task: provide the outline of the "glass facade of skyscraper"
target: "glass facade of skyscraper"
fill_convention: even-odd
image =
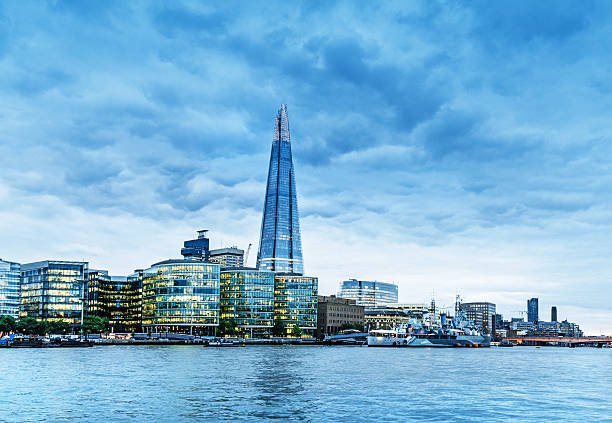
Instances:
[[[341,282],[339,297],[351,299],[355,300],[357,304],[369,308],[398,303],[398,287],[394,284],[375,281],[361,281],[354,279]]]
[[[276,120],[270,160],[263,217],[257,261],[257,267],[262,270],[285,273],[303,274],[304,272],[295,179],[291,148],[287,109],[285,104],[279,109]]]
[[[19,317],[32,317],[40,320],[57,321],[61,320],[73,325],[80,325],[85,297],[86,274],[88,269],[88,263],[84,262],[54,261],[44,261],[34,263],[22,264],[21,271],[20,309]]]
[[[314,336],[317,328],[317,308],[318,286],[318,278],[291,274],[276,274],[275,278],[274,299],[274,318],[279,320],[284,324],[287,337],[292,335],[292,328],[297,324],[302,331],[302,336]]]
[[[532,298],[527,301],[527,308],[528,322],[538,323],[539,319],[539,302],[538,298]]]
[[[18,317],[19,305],[19,293],[20,271],[20,264],[18,263],[6,261],[0,259],[0,316],[7,315],[16,318]]]
[[[211,334],[210,328],[218,326],[219,322],[220,300],[220,268],[218,264],[208,263],[198,260],[168,260],[155,264],[142,272],[142,311],[143,327],[150,332],[165,332],[203,334]]]
[[[247,268],[229,268],[221,271],[220,283],[221,287],[221,319],[233,319],[236,323],[239,336],[250,337],[264,337],[269,335],[273,324],[274,304],[274,273]]]

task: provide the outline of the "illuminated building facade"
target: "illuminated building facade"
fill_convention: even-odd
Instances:
[[[398,303],[398,289],[397,285],[389,283],[374,281],[361,281],[354,279],[341,282],[339,297],[355,300],[357,304],[369,308]]]
[[[244,250],[238,248],[234,246],[230,248],[225,248],[210,250],[209,257],[209,261],[211,262],[220,264],[221,268],[236,267],[244,267]]]
[[[296,324],[302,331],[302,337],[314,337],[317,327],[317,307],[318,285],[318,278],[292,274],[275,274],[274,297],[274,318],[280,320],[283,324],[285,328],[286,336],[292,336],[292,329]]]
[[[8,315],[17,318],[19,310],[19,292],[20,270],[20,264],[18,263],[6,261],[0,259],[0,316]]]
[[[284,273],[304,274],[295,178],[291,148],[287,109],[286,105],[281,105],[276,118],[274,134],[270,159],[264,208],[257,261],[257,268],[263,270]]]
[[[140,278],[116,276],[109,276],[107,271],[91,270],[88,273],[87,296],[87,314],[99,316],[108,319],[111,329],[115,332],[140,332],[142,316],[141,308],[142,302],[142,287]]]
[[[56,261],[49,260],[34,263],[22,264],[21,270],[20,308],[19,317],[32,317],[38,320],[57,321],[64,321],[74,326],[81,324],[82,312],[86,294],[85,289],[88,266],[88,262]]]
[[[250,268],[236,268],[221,269],[220,283],[221,287],[221,319],[233,319],[237,325],[238,335],[252,338],[269,336],[273,324],[274,304],[274,273]]]
[[[201,334],[214,334],[219,322],[220,300],[220,265],[212,263],[208,263],[198,260],[169,260],[154,264],[148,269],[142,271],[142,318],[143,328],[150,332],[165,332]]]

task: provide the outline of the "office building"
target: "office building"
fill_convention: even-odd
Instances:
[[[209,261],[209,240],[206,235],[209,230],[201,230],[197,231],[198,237],[192,240],[188,240],[184,242],[184,246],[181,250],[181,254],[185,259],[205,261]]]
[[[282,105],[279,110],[276,119],[270,159],[258,254],[257,259],[257,268],[263,270],[284,273],[303,274],[304,270],[296,190],[296,185],[291,148],[289,125],[286,105]]]
[[[557,316],[557,308],[556,306],[552,306],[551,309],[551,321],[553,322],[557,322],[558,317]]]
[[[273,272],[262,271],[252,268],[235,267],[237,268],[224,268],[220,274],[220,305],[221,319],[233,319],[236,324],[238,335],[249,338],[260,338],[270,336],[273,323],[274,311],[274,289],[275,281]]]
[[[139,332],[141,328],[142,312],[142,295],[141,282],[139,278],[119,276],[109,276],[107,271],[101,270],[90,270],[88,274],[87,299],[87,314],[102,317],[108,319],[111,332]]]
[[[528,322],[537,323],[539,319],[539,311],[538,298],[532,298],[527,301],[527,308]]]
[[[19,307],[19,293],[20,271],[20,265],[21,264],[0,259],[0,316],[7,315],[16,318],[18,317]]]
[[[218,264],[204,262],[196,259],[178,259],[159,262],[142,271],[142,317],[143,329],[150,333],[165,332],[214,335],[219,322],[220,298],[220,268]]]
[[[211,250],[209,252],[209,261],[211,262],[220,264],[221,268],[238,267],[244,267],[244,250],[238,249],[235,245],[230,248],[223,248]]]
[[[274,319],[280,320],[284,327],[286,336],[292,336],[293,327],[296,325],[302,330],[302,337],[314,337],[317,326],[317,314],[318,280],[316,277],[311,277],[293,274],[275,274],[274,302]]]
[[[466,318],[472,321],[477,329],[489,334],[493,332],[494,328],[493,325],[495,320],[493,316],[496,314],[496,305],[488,302],[473,302],[469,303],[461,303],[460,307],[466,314]]]
[[[364,307],[356,304],[355,300],[340,298],[333,296],[318,296],[317,329],[317,338],[322,339],[326,335],[337,334],[342,328],[364,329]]]
[[[22,264],[21,271],[20,308],[19,317],[32,317],[38,320],[57,321],[65,321],[74,327],[80,325],[82,320],[86,295],[85,291],[88,266],[88,262],[60,261],[49,260],[39,262]]]
[[[339,297],[355,300],[357,304],[368,308],[398,303],[398,289],[397,285],[389,283],[374,281],[361,281],[354,279],[350,279],[341,283]]]

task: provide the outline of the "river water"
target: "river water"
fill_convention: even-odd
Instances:
[[[121,422],[144,421],[175,422],[260,421],[264,420],[329,422],[334,421],[366,422],[407,421],[612,421],[612,350],[588,348],[537,348],[529,347],[474,349],[379,349],[363,347],[285,346],[250,346],[242,348],[207,348],[200,346],[98,346],[84,349],[0,349],[0,422],[66,422],[80,421]]]

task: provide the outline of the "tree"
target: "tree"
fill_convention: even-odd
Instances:
[[[2,332],[7,333],[15,331],[16,325],[16,319],[11,316],[5,315],[0,317],[0,332]]]
[[[86,334],[107,332],[109,325],[108,319],[97,316],[87,316],[83,325],[82,326],[81,331]]]
[[[354,329],[357,330],[363,331],[364,329],[364,325],[359,323],[344,323],[340,326],[340,330]]]
[[[221,319],[219,323],[219,332],[220,336],[234,336],[237,332],[236,328],[237,324],[235,320],[233,319]]]
[[[292,329],[292,335],[297,338],[301,338],[302,334],[302,329],[297,325],[299,324],[294,324],[293,328]]]
[[[15,331],[21,334],[28,335],[38,334],[42,326],[34,318],[30,317],[25,317],[16,321]]]
[[[285,327],[283,323],[280,319],[275,319],[274,324],[272,328],[272,335],[276,337],[280,337],[285,335]]]
[[[67,322],[63,321],[52,321],[47,323],[46,333],[51,334],[56,334],[62,335],[67,334],[70,330],[70,326]]]

